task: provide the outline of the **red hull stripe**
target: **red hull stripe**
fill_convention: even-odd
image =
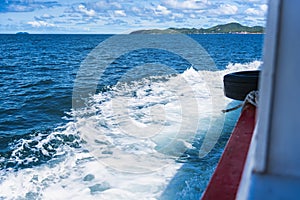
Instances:
[[[256,109],[252,104],[247,104],[244,108],[231,136],[225,148],[221,158],[213,175],[202,197],[202,200],[231,200],[235,199],[241,178],[249,147],[254,129],[255,125],[255,115]]]

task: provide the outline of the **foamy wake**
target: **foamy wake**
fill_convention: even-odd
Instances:
[[[0,171],[0,199],[123,199],[158,199],[168,184],[182,164],[175,161],[186,150],[195,148],[192,144],[199,135],[209,135],[207,142],[199,151],[199,156],[205,156],[215,144],[224,124],[224,117],[221,111],[231,101],[223,96],[222,77],[227,73],[242,70],[251,70],[259,68],[263,62],[255,61],[247,64],[229,64],[225,70],[213,72],[209,71],[196,71],[191,68],[180,75],[164,77],[151,77],[127,83],[120,83],[106,91],[96,95],[89,101],[89,106],[84,109],[71,112],[72,120],[64,126],[54,131],[46,137],[39,138],[36,136],[30,140],[20,140],[10,159],[16,162],[33,162],[40,158],[30,154],[27,158],[20,157],[27,144],[36,141],[32,146],[42,155],[49,155],[53,158],[44,164],[29,168],[14,170],[9,167]],[[81,143],[76,148],[63,142],[58,145],[52,144],[53,139],[64,140],[63,135],[76,137],[71,142]]]

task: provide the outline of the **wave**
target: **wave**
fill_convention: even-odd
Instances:
[[[0,198],[15,199],[21,198],[30,199],[143,199],[157,199],[167,186],[170,180],[185,161],[181,156],[190,150],[198,153],[194,156],[206,156],[216,143],[224,124],[224,115],[221,111],[232,101],[223,96],[222,81],[223,75],[234,71],[258,69],[262,64],[261,60],[242,64],[229,64],[224,71],[197,71],[192,68],[185,70],[182,74],[146,77],[133,81],[121,82],[93,96],[86,107],[82,109],[70,111],[65,119],[70,120],[67,124],[52,131],[37,131],[21,136],[2,136],[3,151],[0,152],[0,186],[3,192]]]
[[[255,61],[247,63],[229,63],[226,67],[225,72],[230,72],[228,73],[232,72],[244,70],[253,70],[262,69],[263,63],[262,61],[255,60]]]

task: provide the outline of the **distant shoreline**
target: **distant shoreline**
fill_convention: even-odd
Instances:
[[[26,32],[18,32],[15,34],[20,35],[28,35],[30,33]]]
[[[265,28],[261,26],[254,26],[252,27],[244,26],[238,23],[227,23],[229,24],[224,24],[211,27],[206,29],[202,28],[198,29],[194,28],[175,28],[161,29],[157,29],[139,30],[131,32],[130,34],[264,34],[265,30]]]
[[[145,29],[133,31],[129,33],[84,33],[86,32],[80,33],[31,33],[27,32],[7,33],[0,33],[0,35],[14,34],[17,35],[72,35],[117,35],[138,34],[245,34],[243,35],[250,34],[265,34],[265,28],[261,26],[254,26],[252,27],[244,26],[238,23],[227,23],[229,24],[224,24],[218,25],[208,28],[178,28],[156,29]]]
[[[181,32],[173,33],[133,33],[136,31],[129,33],[130,34],[151,34],[155,35],[155,34],[159,35],[160,34],[179,34],[196,35],[260,35],[265,34],[264,32],[260,33],[261,32],[257,33],[245,32],[246,33],[238,32],[222,33],[179,33]],[[151,31],[151,29],[146,29],[148,30],[142,30],[145,31]],[[119,34],[114,34],[117,35]]]
[[[122,34],[110,33],[112,34],[104,33],[35,33],[25,34],[7,33],[0,33],[0,35],[107,35],[111,36],[116,35],[129,35],[134,33]],[[188,33],[185,35],[223,35],[221,34],[226,35],[262,35],[266,33],[262,32],[264,33],[241,33],[237,32],[239,33]],[[169,34],[167,33],[151,33],[154,34]],[[170,33],[173,34],[186,34],[184,33]],[[146,32],[145,34],[147,34]],[[149,34],[151,34],[150,32]]]
[[[123,34],[113,33],[110,34],[106,33],[35,33],[25,34],[7,33],[0,33],[0,35],[127,35],[132,34],[134,33]],[[242,33],[236,32],[238,33],[189,33],[186,35],[223,35],[221,34],[226,35],[226,34],[229,35],[256,35],[265,34],[264,32],[262,33]],[[170,33],[173,34],[184,34],[182,33]],[[156,33],[159,34],[165,34],[163,33]],[[164,33],[167,34],[169,33]],[[153,34],[155,34],[154,32]]]

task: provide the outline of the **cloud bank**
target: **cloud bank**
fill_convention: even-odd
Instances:
[[[211,0],[172,0],[150,1],[119,0],[115,1],[109,0],[87,1],[76,0],[72,1],[67,1],[59,0],[55,1],[13,0],[5,0],[0,3],[0,13],[1,17],[0,26],[0,31],[5,31],[9,26],[12,31],[16,27],[14,31],[19,31],[20,27],[29,31],[34,31],[38,32],[42,30],[46,32],[48,28],[55,32],[55,27],[58,32],[85,32],[87,31],[95,33],[118,33],[126,31],[147,28],[189,27],[193,28],[207,27],[222,23],[235,22],[250,26],[265,24],[267,8],[266,0],[262,1],[256,0],[225,0],[221,1]]]

